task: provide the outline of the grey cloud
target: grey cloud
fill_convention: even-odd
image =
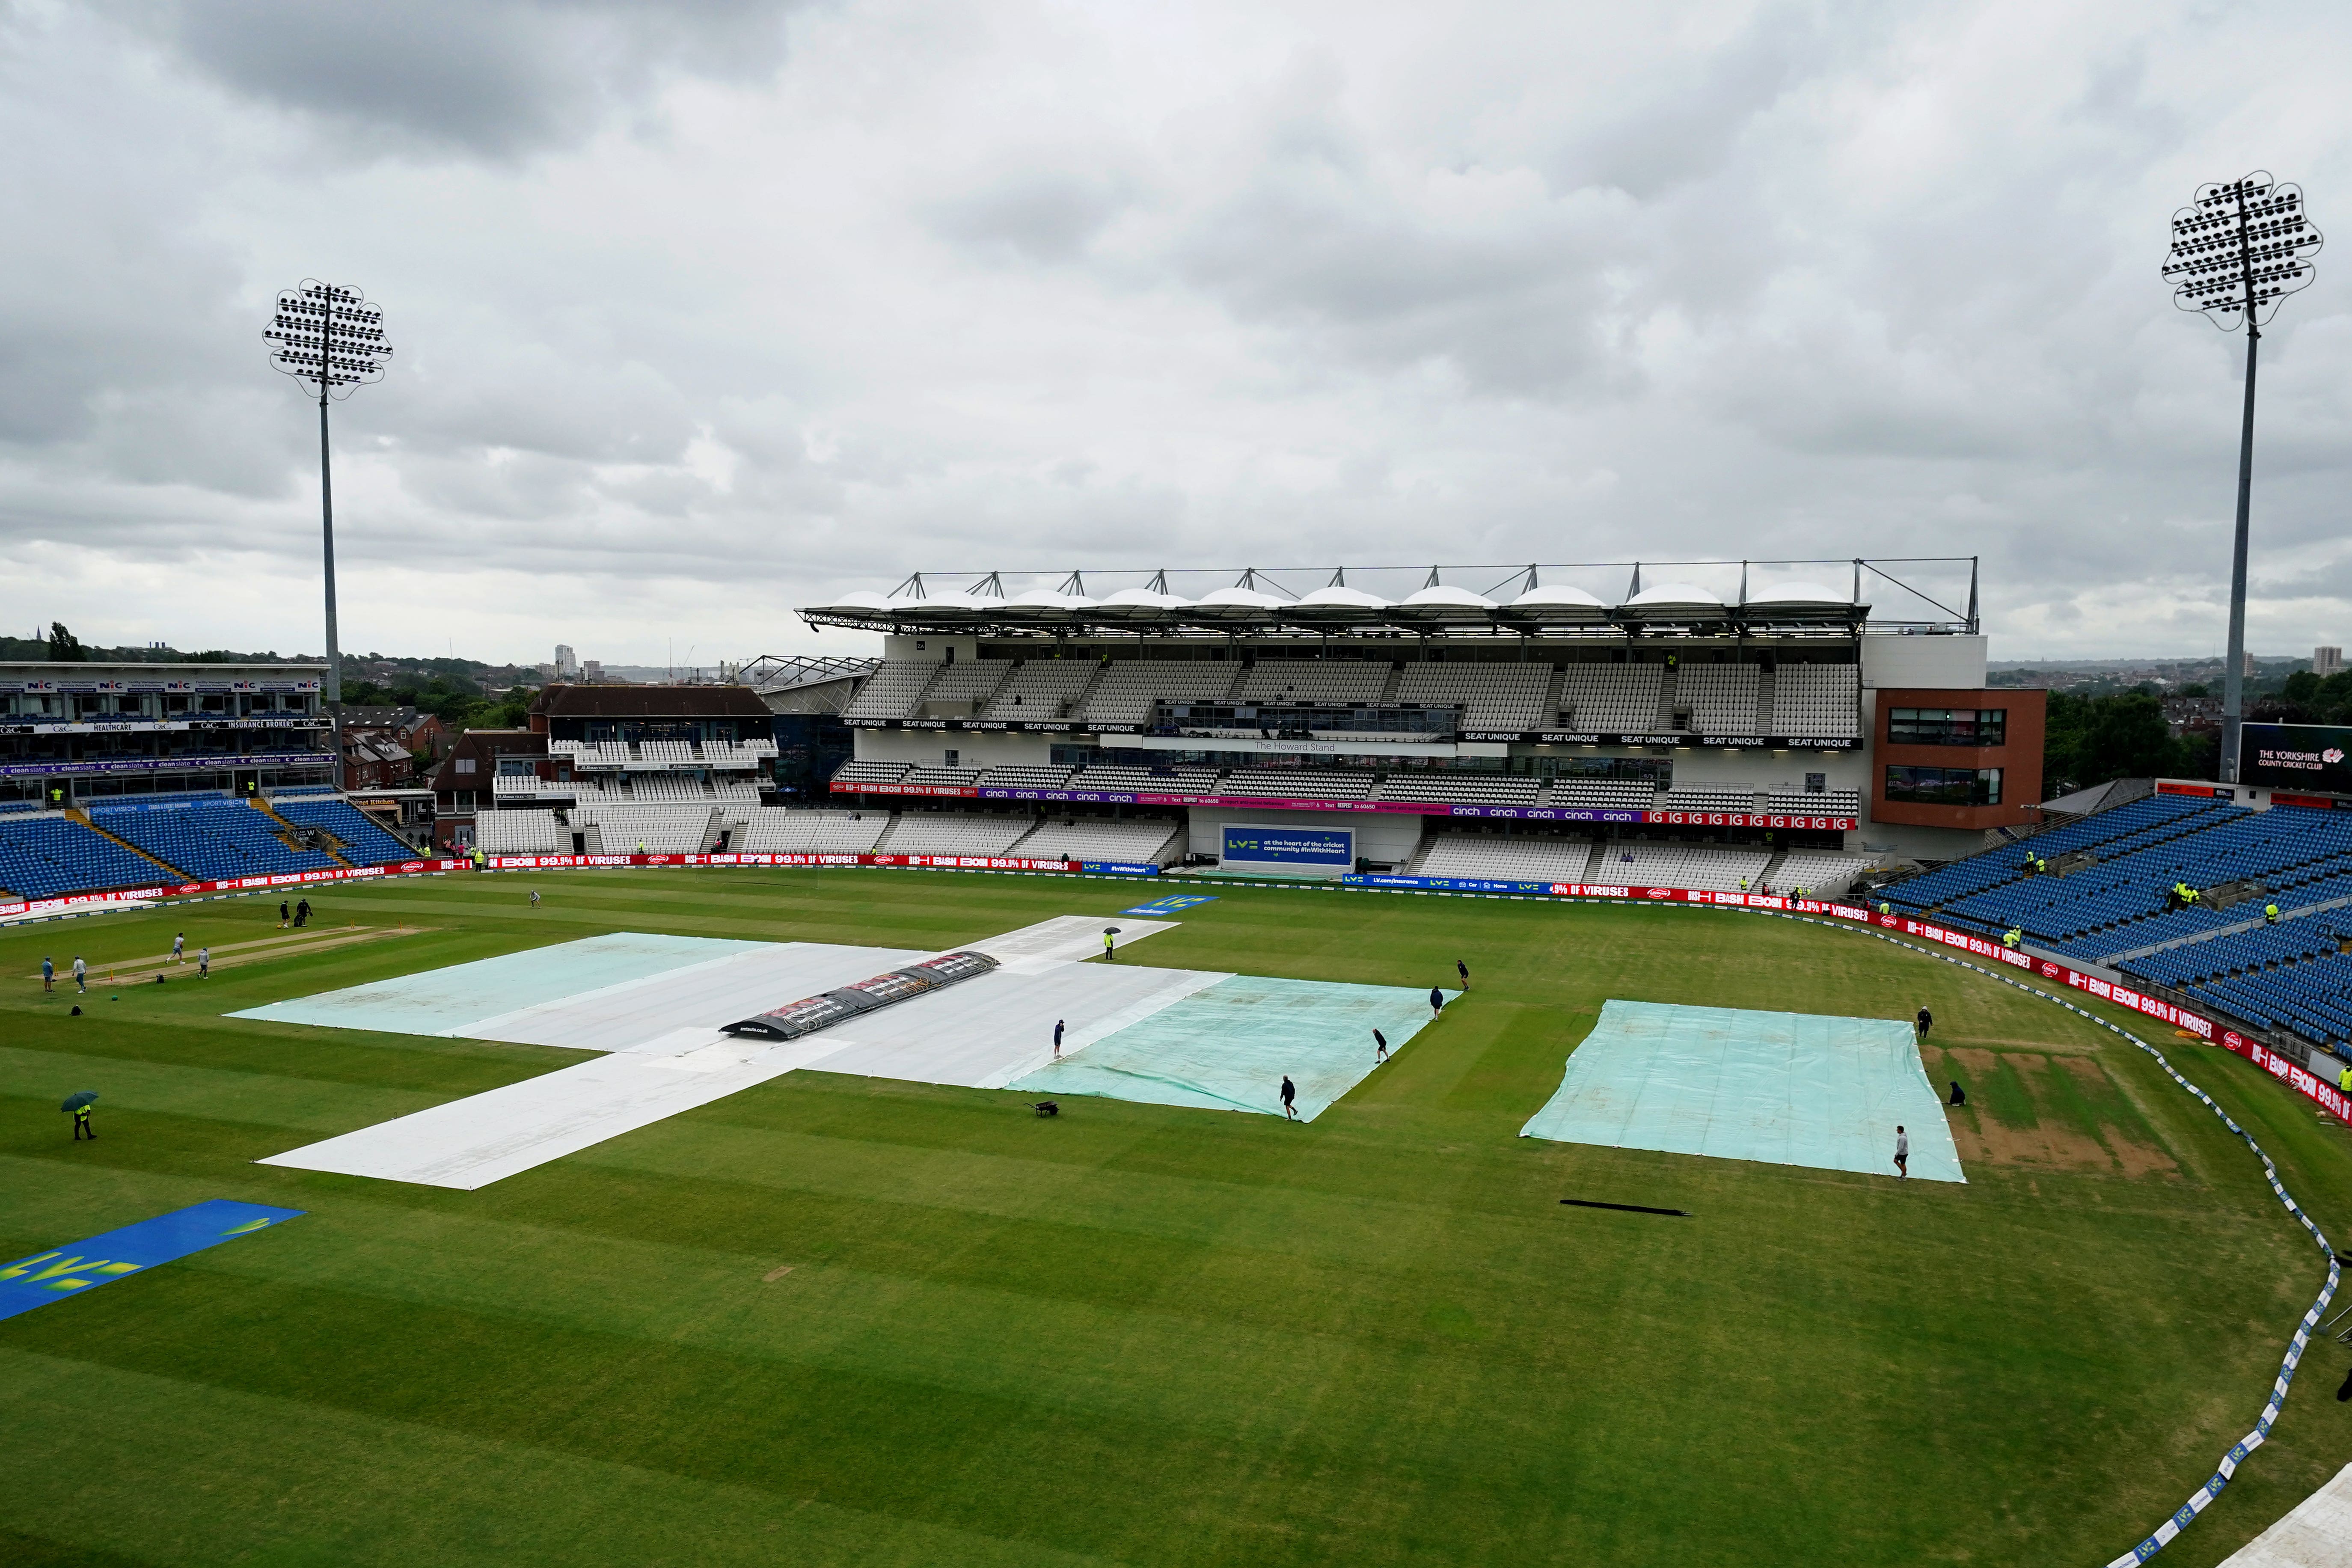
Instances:
[[[758,80],[781,64],[791,0],[671,0],[650,5],[629,0],[411,0],[394,5],[369,0],[119,0],[117,14],[231,91],[352,132],[391,138],[390,144],[506,157],[578,141],[614,110],[642,101],[663,72],[673,69],[736,81]]]

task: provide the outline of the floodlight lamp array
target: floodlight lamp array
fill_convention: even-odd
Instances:
[[[2277,184],[2268,174],[2258,172],[2240,180],[2200,186],[2192,204],[2174,214],[2170,250],[2160,274],[2174,286],[2176,304],[2182,310],[2203,313],[2221,330],[2231,331],[2250,316],[2257,327],[2269,322],[2284,297],[2308,286],[2316,270],[2311,260],[2324,246],[2324,237],[2309,220],[2299,186]]]
[[[272,321],[263,336],[275,345],[268,356],[273,367],[307,384],[315,393],[344,396],[351,388],[382,380],[385,362],[394,352],[385,339],[383,310],[369,303],[359,290],[309,280],[278,295]]]

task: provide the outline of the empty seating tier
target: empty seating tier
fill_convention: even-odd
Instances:
[[[0,816],[0,888],[25,899],[44,899],[68,893],[153,885],[172,879],[152,861],[62,814],[11,814]]]
[[[1013,661],[1001,659],[973,660],[944,665],[920,699],[924,704],[971,704],[974,713],[984,708],[1013,669]]]
[[[1534,805],[1538,798],[1542,782],[1528,775],[1433,772],[1391,775],[1379,786],[1378,798],[1381,801],[1510,805]]]
[[[1212,702],[1222,700],[1233,689],[1242,668],[1237,664],[1215,661],[1135,661],[1108,663],[1083,708],[1083,721],[1089,724],[1139,726],[1149,721],[1155,702],[1161,700]]]
[[[1572,664],[1563,667],[1559,701],[1564,723],[1575,731],[1607,733],[1652,732],[1660,729],[1664,668],[1661,665]]]
[[[844,763],[832,776],[832,781],[836,783],[877,784],[895,783],[903,778],[912,764],[868,761],[853,761]]]
[[[885,659],[866,680],[844,713],[845,719],[904,720],[941,667],[934,662]]]
[[[1378,703],[1386,689],[1392,670],[1389,663],[1345,659],[1261,660],[1248,668],[1234,692],[1234,701],[1270,705],[1346,706]]]
[[[1752,784],[1735,783],[1695,784],[1675,787],[1657,796],[1654,810],[1690,813],[1753,813],[1756,809],[1756,789]]]
[[[1759,881],[1773,855],[1770,849],[1636,841],[1612,841],[1593,870],[1593,878],[1611,883],[1739,892]]]
[[[1444,834],[1433,839],[1414,864],[1413,874],[1423,877],[1571,882],[1583,882],[1592,847],[1588,840],[1477,834],[1468,835]]]
[[[1649,810],[1654,808],[1655,785],[1647,779],[1555,775],[1543,799],[1546,805],[1566,808],[1612,810]]]
[[[331,854],[292,847],[278,836],[286,830],[268,814],[235,800],[217,803],[168,807],[100,810],[93,819],[109,832],[197,879],[213,879],[333,868],[341,863]]]
[[[1773,815],[1823,815],[1857,818],[1861,811],[1860,792],[1847,790],[1807,793],[1772,790],[1766,795],[1764,809]]]
[[[730,847],[742,852],[778,854],[869,854],[892,820],[887,813],[763,807],[749,815],[741,833],[730,838]]]
[[[909,788],[971,788],[977,786],[981,770],[975,769],[918,766],[911,769],[898,781],[902,786]]]
[[[1066,766],[1006,765],[991,767],[982,772],[978,782],[984,788],[1041,789],[1057,790],[1066,786],[1075,769]]]
[[[573,827],[596,826],[602,853],[697,854],[708,850],[716,838],[715,810],[709,805],[603,805],[577,807],[570,814]]]
[[[553,811],[536,809],[503,809],[479,813],[475,825],[475,844],[486,856],[569,854],[572,849],[572,831],[559,823]]]
[[[1219,776],[1214,770],[1194,769],[1157,770],[1146,766],[1106,765],[1088,767],[1072,777],[1068,786],[1071,790],[1107,794],[1153,794],[1175,795],[1210,795],[1216,792]]]
[[[1689,731],[1705,735],[1744,736],[1759,734],[1758,711],[1760,669],[1747,664],[1684,664],[1675,670],[1675,707],[1689,710]]]
[[[878,852],[890,855],[1004,856],[1033,828],[1032,817],[950,813],[901,812],[881,841]]]
[[[1027,660],[1016,668],[988,705],[982,716],[992,720],[1050,721],[1067,718],[1103,667],[1094,660]]]
[[[278,815],[294,824],[323,829],[341,843],[341,857],[353,864],[381,864],[412,858],[416,851],[341,797],[331,795],[289,798],[281,795],[271,801]]]
[[[1790,850],[1772,874],[1772,888],[1775,892],[1792,892],[1801,887],[1808,897],[1841,898],[1846,895],[1859,878],[1873,863],[1868,858],[1832,851]]]
[[[1339,801],[1367,800],[1377,777],[1370,772],[1348,773],[1302,769],[1249,769],[1234,771],[1213,792],[1220,795]]]
[[[1551,728],[1556,718],[1545,709],[1555,670],[1549,663],[1476,663],[1434,664],[1409,664],[1400,678],[1394,700],[1399,704],[1460,706],[1462,729],[1517,732]]]
[[[1180,855],[1181,824],[1164,820],[1078,819],[1060,821],[1048,819],[1018,844],[1017,852],[1022,858],[1167,865]]]
[[[1780,664],[1774,671],[1772,710],[1763,727],[1774,735],[1816,738],[1860,738],[1859,667],[1846,664]]]

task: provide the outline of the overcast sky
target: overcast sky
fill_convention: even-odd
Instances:
[[[265,361],[260,332],[276,290],[312,276],[362,288],[388,312],[394,368],[334,411],[343,647],[542,661],[559,639],[611,663],[866,649],[871,639],[808,631],[790,609],[926,572],[1981,554],[1994,658],[2218,653],[2222,641],[2244,341],[2175,310],[2158,276],[2169,216],[2200,183],[2263,167],[2305,184],[2321,227],[2352,226],[2352,28],[2338,5],[2194,4],[1057,5],[894,0],[0,1],[0,504],[6,632],[64,619],[87,641],[319,648],[316,412]],[[2250,646],[2265,654],[2351,641],[2352,248],[2285,309],[2263,345]],[[1560,574],[1615,593],[1623,574]]]

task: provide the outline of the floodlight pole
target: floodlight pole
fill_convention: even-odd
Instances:
[[[2244,383],[2241,460],[2238,479],[2224,691],[2223,728],[2220,773],[2221,783],[2238,783],[2242,716],[2245,611],[2250,538],[2250,505],[2259,329],[2250,310],[2247,320],[2248,340]]]
[[[329,707],[332,729],[333,759],[332,773],[337,790],[346,788],[341,689],[341,685],[331,499],[331,448],[329,431],[329,397],[323,384],[319,401],[320,451],[325,628],[327,668],[325,696]]]

